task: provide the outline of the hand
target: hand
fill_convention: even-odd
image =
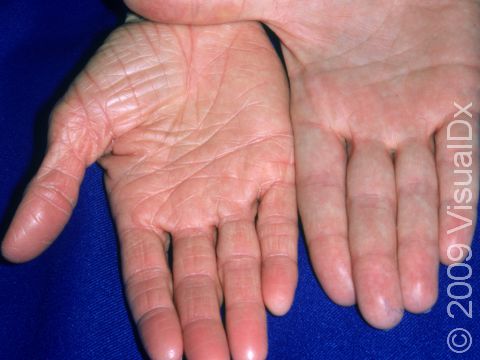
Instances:
[[[314,269],[327,294],[338,304],[349,305],[357,301],[366,320],[375,327],[388,328],[399,322],[404,309],[421,314],[436,302],[438,259],[447,264],[453,261],[448,255],[449,245],[470,243],[475,224],[478,193],[477,117],[479,108],[480,60],[479,2],[473,1],[434,0],[420,2],[411,0],[315,1],[306,0],[234,1],[159,0],[155,1],[128,0],[127,4],[135,11],[154,20],[209,24],[247,19],[264,21],[275,31],[282,41],[291,85],[291,109],[295,140],[298,203]],[[473,172],[473,178],[454,174],[455,149],[447,149],[447,127],[458,111],[458,119],[468,120],[473,129],[474,139],[464,144],[473,146],[474,154],[462,160]],[[446,231],[468,223],[447,214],[447,205],[471,205],[471,210],[460,210],[456,213],[470,220],[472,224],[449,235]],[[466,181],[468,190],[457,204],[455,192],[461,190],[454,181]],[[451,254],[456,258],[458,253],[453,247]]]
[[[293,160],[293,141],[288,113],[288,89],[282,67],[260,25],[249,23],[211,27],[164,26],[146,22],[137,22],[122,27],[113,33],[73,84],[53,113],[47,154],[38,173],[30,184],[3,243],[3,255],[15,262],[27,261],[42,252],[59,233],[67,221],[75,204],[80,183],[86,167],[97,160],[105,170],[105,182],[121,245],[123,274],[130,306],[148,353],[154,359],[180,359],[182,354],[182,342],[189,359],[227,359],[230,351],[234,359],[256,359],[266,357],[267,346],[264,302],[274,314],[284,314],[290,307],[297,280],[296,257],[297,226]],[[173,281],[167,264],[166,253],[171,236],[173,249]],[[228,344],[220,316],[220,306],[224,296]]]

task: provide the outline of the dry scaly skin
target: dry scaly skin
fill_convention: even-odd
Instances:
[[[250,23],[206,27],[168,26],[141,21],[135,21],[116,30],[82,72],[53,112],[48,151],[39,171],[30,184],[3,243],[3,254],[12,261],[26,261],[39,254],[59,233],[70,216],[86,166],[96,161],[105,169],[105,183],[121,244],[123,274],[130,306],[148,352],[153,359],[180,359],[183,348],[190,359],[226,359],[230,353],[237,359],[265,358],[267,349],[264,302],[275,313],[282,314],[290,308],[297,279],[296,258],[297,226],[293,158],[293,141],[288,112],[288,89],[282,67],[260,24]],[[170,241],[173,247],[173,281],[164,255]],[[219,307],[225,297],[228,343],[221,321]]]

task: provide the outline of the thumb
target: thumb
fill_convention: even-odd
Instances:
[[[88,151],[79,151],[80,144],[76,144],[81,142],[83,149],[88,148],[88,142],[85,136],[72,138],[72,132],[63,120],[71,119],[71,116],[60,115],[53,117],[50,140],[46,155],[38,171],[29,184],[2,243],[2,252],[4,257],[13,262],[22,262],[30,260],[38,255],[47,248],[60,233],[67,222],[77,201],[79,188],[87,166],[94,161],[88,157]]]
[[[195,25],[209,25],[246,20],[265,20],[267,10],[271,8],[271,0],[264,0],[260,1],[254,0],[153,0],[125,0],[126,5],[133,11],[147,19],[167,23]]]

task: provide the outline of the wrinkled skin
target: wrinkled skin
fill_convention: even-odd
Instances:
[[[264,302],[274,314],[284,314],[290,307],[297,280],[296,259],[297,225],[293,159],[293,140],[288,113],[288,89],[283,69],[261,26],[254,22],[206,27],[167,26],[135,21],[114,32],[79,76],[53,112],[48,151],[39,171],[30,184],[3,243],[3,254],[13,262],[27,261],[43,251],[59,233],[68,219],[75,204],[80,183],[86,167],[97,160],[105,170],[105,183],[121,244],[123,274],[130,306],[145,346],[152,359],[180,359],[184,348],[189,359],[228,359],[230,352],[235,359],[265,359],[267,348]],[[165,253],[170,242],[173,247],[173,280],[170,274]],[[220,305],[225,298],[227,339],[220,317]]]
[[[454,176],[454,150],[446,149],[447,126],[459,109],[473,102],[466,112],[461,111],[458,118],[469,121],[474,130],[475,139],[467,143],[477,149],[477,132],[480,74],[480,6],[478,1],[456,0],[361,0],[333,1],[313,0],[154,0],[127,0],[131,9],[148,18],[168,23],[211,24],[249,19],[262,21],[272,28],[282,41],[291,85],[291,111],[294,131],[298,204],[314,269],[324,289],[335,302],[346,306],[357,302],[365,319],[376,328],[389,328],[400,322],[404,309],[417,313],[425,312],[435,303],[437,296],[437,276],[439,259],[446,265],[468,253],[459,245],[470,243],[475,224],[478,187],[478,151],[473,154],[470,209],[458,213],[474,221],[472,225],[449,235],[446,231],[464,223],[447,214],[447,205],[454,205],[454,181],[464,181]]]

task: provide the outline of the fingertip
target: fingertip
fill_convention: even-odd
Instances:
[[[22,240],[18,237],[13,237],[11,228],[7,233],[1,245],[1,253],[4,258],[9,262],[18,264],[22,263],[27,262],[35,258],[41,252],[41,248],[40,251],[35,244],[28,244],[31,246],[22,246]]]
[[[357,299],[360,311],[364,319],[373,327],[386,330],[394,327],[403,319],[404,309],[400,280],[396,265],[389,256],[382,260],[380,256],[376,256],[376,261],[369,257],[364,257],[354,262],[355,287],[357,292]]]
[[[466,238],[461,236],[452,236],[447,239],[441,239],[439,247],[439,254],[441,263],[447,266],[457,263],[464,262],[467,257],[471,254],[470,243],[471,243],[470,238]]]
[[[4,240],[1,246],[1,253],[3,258],[8,261],[12,263],[22,263],[27,261],[31,258],[27,258],[20,253],[19,253],[18,249],[11,245],[6,243]]]
[[[275,261],[271,259],[264,262],[262,274],[262,286],[264,302],[269,311],[274,315],[279,316],[283,316],[288,312],[292,305],[298,280],[298,276],[297,265],[291,260],[286,258]]]
[[[390,304],[385,298],[379,296],[376,303],[369,306],[364,306],[360,303],[360,310],[364,319],[372,326],[378,329],[384,330],[388,330],[394,327],[399,324],[403,317],[404,312],[404,308],[394,305]]]
[[[195,24],[193,25],[205,24],[209,25],[248,19],[257,18],[258,12],[264,8],[261,3],[256,6],[243,7],[238,1],[227,1],[223,0],[217,1],[181,0],[166,0],[158,1],[136,0],[124,0],[127,7],[147,19],[157,21],[164,23],[187,24]]]
[[[351,306],[355,304],[356,298],[354,284],[352,276],[351,263],[347,247],[343,248],[329,246],[325,241],[324,246],[310,244],[310,255],[316,275],[321,284],[322,288],[330,299],[339,306]]]
[[[408,312],[419,314],[433,307],[437,299],[438,293],[438,250],[436,246],[429,246],[423,245],[422,247],[416,246],[407,251],[399,253],[399,260],[400,278],[403,306]]]
[[[147,350],[149,357],[153,360],[179,360],[183,359],[183,357],[182,353],[178,348],[174,347],[168,347],[164,346],[162,349],[151,351]]]
[[[451,265],[458,262],[455,261],[451,261],[453,260],[449,259],[445,252],[441,251],[440,252],[440,260],[441,264],[447,266]]]
[[[230,349],[233,359],[246,360],[266,359],[268,350],[265,311],[264,306],[252,305],[244,305],[230,309],[227,308],[227,325]]]
[[[44,219],[43,213],[37,213],[37,217],[29,212],[25,211],[25,207],[21,205],[10,226],[1,245],[1,251],[3,256],[9,261],[13,263],[23,263],[32,260],[38,256],[50,246],[52,242],[58,235],[63,227],[63,222],[59,222],[51,218],[46,221]],[[42,222],[37,220],[42,218]]]
[[[354,291],[350,291],[347,290],[343,291],[338,291],[334,293],[327,294],[332,301],[336,304],[340,306],[349,307],[355,305],[356,301],[355,300],[355,296]]]
[[[346,270],[339,267],[335,271],[337,272],[332,272],[331,278],[327,280],[322,282],[323,289],[331,300],[338,305],[347,307],[355,304],[356,300],[355,291],[353,282],[352,277],[350,274],[350,270]]]
[[[183,351],[183,344],[181,335],[181,331],[176,318],[174,318],[172,314],[165,313],[160,316],[153,316],[139,323],[139,330],[142,337],[142,341],[150,358],[156,360],[177,360],[182,359]]]
[[[261,360],[266,359],[267,355],[267,347],[265,346],[260,348],[258,347],[253,348],[253,347],[242,349],[242,351],[236,351],[232,354],[234,359],[243,360]]]
[[[268,309],[273,315],[278,316],[284,316],[290,309],[292,305],[293,301],[293,291],[291,295],[285,291],[278,291],[276,288],[277,292],[270,292],[269,295],[264,295],[265,299],[265,304]]]
[[[425,280],[419,280],[409,284],[402,290],[403,296],[403,303],[406,310],[412,313],[418,314],[423,313],[432,308],[437,301],[438,293],[436,286],[434,286],[429,282]]]
[[[446,245],[441,242],[439,246],[439,259],[442,264],[446,266],[448,266],[457,262],[458,261],[454,261],[448,254],[448,245]],[[463,257],[459,260],[460,262],[464,260],[464,257]]]
[[[2,257],[6,260],[12,263],[18,263],[22,261],[17,261],[17,254],[16,256],[17,249],[14,248],[7,239],[6,237],[2,242],[0,246],[0,249]]]
[[[125,5],[132,11],[145,17],[151,20],[156,20],[155,17],[156,16],[155,12],[151,9],[155,4],[155,2],[151,2],[151,6],[146,6],[148,5],[146,1],[140,0],[124,0]]]

